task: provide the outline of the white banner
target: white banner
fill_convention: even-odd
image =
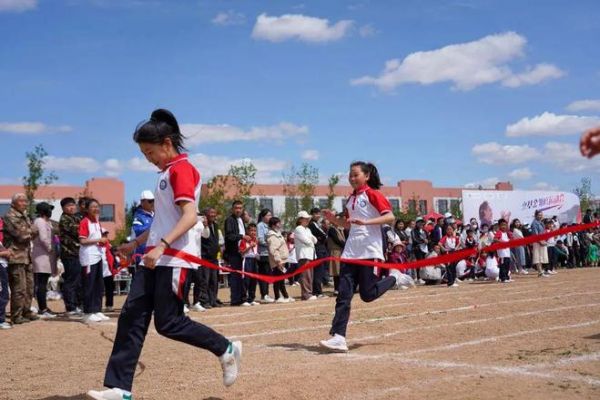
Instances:
[[[524,224],[530,224],[533,220],[535,210],[542,210],[545,217],[550,218],[556,215],[561,223],[570,223],[581,222],[580,202],[578,196],[572,193],[566,192],[527,191],[463,190],[463,219],[466,224],[472,218],[477,219],[480,224],[492,224],[502,217],[509,222],[516,218]]]

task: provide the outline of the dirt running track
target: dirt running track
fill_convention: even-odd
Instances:
[[[562,270],[552,278],[540,279],[532,275],[520,276],[512,284],[480,283],[462,284],[460,288],[420,287],[406,291],[392,291],[373,303],[363,303],[356,296],[349,333],[350,354],[323,354],[317,346],[319,340],[327,337],[335,300],[328,298],[309,303],[303,302],[247,308],[222,308],[189,315],[232,337],[238,338],[244,342],[243,374],[232,388],[222,387],[218,360],[208,353],[162,338],[151,327],[138,367],[134,389],[135,399],[398,399],[600,399],[600,269]],[[83,392],[100,386],[116,328],[116,312],[111,321],[90,326],[64,319],[31,323],[0,333],[1,368],[0,377],[0,399],[84,400]],[[53,301],[50,306],[60,312],[61,304]]]

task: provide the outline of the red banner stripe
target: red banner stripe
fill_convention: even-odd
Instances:
[[[244,275],[259,280],[269,283],[273,283],[287,279],[313,268],[325,262],[338,260],[344,263],[365,266],[392,269],[413,269],[442,264],[457,262],[471,256],[475,256],[481,251],[476,248],[471,249],[464,249],[442,255],[441,256],[397,264],[374,261],[354,259],[348,259],[329,257],[311,261],[305,264],[292,273],[276,276],[245,272]],[[600,226],[600,220],[592,223],[568,227],[537,235],[533,235],[520,239],[514,239],[507,242],[497,242],[490,245],[481,250],[487,252],[496,251],[502,249],[524,246],[566,234],[589,230]],[[242,270],[236,270],[229,267],[221,267],[193,255],[174,249],[165,249],[163,254],[173,257],[179,258],[188,262],[209,268],[232,273],[242,274]],[[146,247],[147,252],[153,249],[153,247]]]

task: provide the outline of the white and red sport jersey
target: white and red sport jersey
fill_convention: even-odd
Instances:
[[[510,232],[505,232],[498,230],[495,234],[494,239],[499,241],[502,242],[507,242],[512,239],[512,233]],[[510,258],[511,256],[511,252],[509,248],[504,248],[506,249],[500,249],[497,251],[498,257],[503,258]]]
[[[79,258],[81,266],[89,266],[97,264],[98,262],[102,260],[102,254],[100,244],[90,244],[84,245],[82,244],[79,248]],[[102,229],[99,221],[95,219],[93,220],[86,216],[81,221],[79,227],[78,237],[93,240],[100,240],[102,237]]]
[[[158,184],[154,194],[155,198],[155,215],[151,226],[147,243],[147,247],[157,246],[161,241],[175,226],[181,217],[182,213],[180,208],[176,203],[180,201],[191,201],[197,206],[200,196],[201,181],[200,174],[194,166],[189,162],[186,154],[181,154],[168,163],[164,171],[160,173]],[[196,229],[190,229],[179,238],[171,243],[171,248],[196,256],[201,253],[196,238]],[[162,266],[197,269],[197,266],[179,258],[163,255],[157,261],[156,266]]]
[[[349,235],[341,257],[351,259],[384,259],[383,248],[383,243],[381,225],[362,225],[352,224]],[[369,220],[393,211],[389,202],[381,192],[365,185],[365,186],[355,190],[346,203],[345,213],[347,218],[352,219]]]

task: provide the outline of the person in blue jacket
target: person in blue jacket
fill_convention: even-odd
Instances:
[[[141,194],[140,199],[140,205],[135,209],[133,218],[132,227],[131,240],[142,235],[146,231],[149,229],[152,224],[154,217],[154,195],[152,191],[148,190],[144,190]],[[143,254],[145,254],[145,244],[142,244],[135,249],[135,257],[136,269],[141,259]],[[132,276],[135,272],[135,268],[130,268],[129,271]]]

